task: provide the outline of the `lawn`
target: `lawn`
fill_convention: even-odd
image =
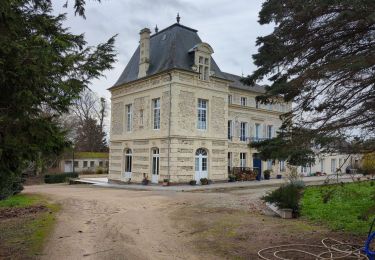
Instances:
[[[58,205],[49,203],[46,198],[38,195],[19,194],[5,200],[0,201],[0,258],[10,259],[27,259],[34,258],[42,253],[43,247],[45,241],[52,229],[55,222],[55,214],[59,209]]]
[[[375,216],[375,182],[368,181],[366,182],[359,182],[347,184],[312,187],[305,188],[301,203],[301,215],[309,219],[323,224],[334,230],[340,230],[358,234],[367,234],[372,221]]]

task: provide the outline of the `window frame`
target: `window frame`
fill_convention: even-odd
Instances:
[[[240,99],[240,105],[243,106],[247,106],[247,97],[241,96]]]
[[[248,122],[240,122],[240,141],[245,142],[246,142],[246,141],[248,137]]]
[[[160,98],[155,98],[153,99],[152,100],[152,116],[153,130],[160,130],[161,122],[160,124],[161,118],[161,111],[160,113],[161,106],[161,102]]]
[[[133,123],[132,125],[133,117],[132,104],[127,104],[126,107],[126,119],[127,117],[126,128],[127,132],[132,132],[132,127]]]
[[[244,152],[240,152],[240,167],[242,168],[246,168],[247,166],[247,155],[245,154],[248,154]]]
[[[232,141],[233,139],[233,122],[232,120],[228,120],[228,124],[227,133],[228,140]]]
[[[206,99],[198,98],[197,105],[197,129],[202,131],[206,131],[208,128],[208,100]],[[205,104],[205,106],[202,105]]]
[[[132,173],[132,163],[133,161],[132,154],[133,156],[132,151],[131,149],[126,149],[125,152],[125,156],[124,161],[125,165],[124,166],[124,172],[127,173]]]

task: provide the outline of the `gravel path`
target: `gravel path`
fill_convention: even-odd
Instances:
[[[42,259],[187,259],[216,259],[212,256],[188,246],[189,238],[184,235],[182,230],[177,229],[170,217],[171,213],[190,205],[204,203],[209,207],[219,207],[230,205],[237,208],[241,206],[247,207],[244,202],[239,202],[238,196],[227,193],[202,193],[139,191],[134,191],[94,187],[87,185],[54,185],[26,186],[25,192],[44,194],[63,207],[57,218],[57,224],[45,248]]]

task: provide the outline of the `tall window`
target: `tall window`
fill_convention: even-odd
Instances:
[[[232,124],[232,120],[228,120],[228,140],[232,140],[233,132]]]
[[[132,104],[128,104],[127,106],[126,104],[127,121],[127,125],[126,128],[128,132],[132,131]]]
[[[246,141],[247,137],[247,122],[241,122],[240,125],[240,141]]]
[[[246,167],[246,153],[240,153],[240,167]]]
[[[241,102],[241,106],[247,106],[247,98],[245,97],[241,97],[240,102]]]
[[[159,175],[159,149],[157,148],[153,148],[152,151],[152,174],[155,175]]]
[[[207,128],[207,100],[202,99],[198,99],[198,121],[197,128],[202,130],[206,130]]]
[[[232,104],[232,95],[228,95],[228,104]]]
[[[125,172],[127,173],[131,173],[132,171],[132,150],[130,149],[126,149],[125,152]]]
[[[198,61],[199,75],[199,79],[204,80],[208,80],[209,78],[209,62],[208,58],[205,58],[201,56],[200,55]]]
[[[331,173],[335,173],[336,171],[336,159],[331,159]]]
[[[195,170],[200,172],[203,171],[207,171],[207,161],[208,155],[207,157],[207,152],[205,149],[201,148],[200,148],[196,151],[195,158]]]
[[[143,126],[144,122],[144,112],[142,108],[140,111],[140,125]]]
[[[323,174],[324,170],[324,159],[320,159],[320,170]]]
[[[259,139],[260,137],[260,124],[255,124],[255,139]]]
[[[232,153],[230,152],[228,152],[228,172],[230,172],[232,167]]]
[[[284,172],[285,170],[285,162],[286,161],[282,160],[279,162],[280,166],[280,172]]]
[[[260,102],[256,101],[256,108],[259,108],[259,103]]]
[[[160,129],[160,98],[157,98],[152,100],[153,112],[153,129]]]
[[[267,160],[267,170],[272,170],[272,160]]]
[[[268,125],[267,128],[267,138],[271,139],[272,138],[273,126],[272,125]]]

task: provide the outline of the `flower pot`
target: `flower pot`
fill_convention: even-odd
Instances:
[[[164,182],[163,181],[162,186],[169,186],[171,184],[168,182]]]

